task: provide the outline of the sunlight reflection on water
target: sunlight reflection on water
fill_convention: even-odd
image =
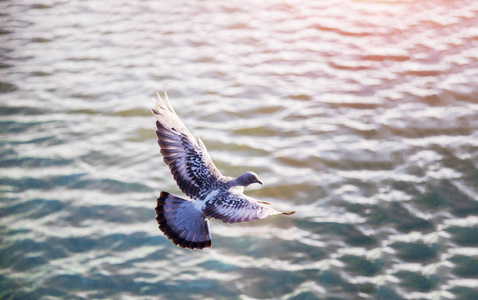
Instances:
[[[108,3],[104,1],[44,1],[38,4],[22,0],[0,2],[2,25],[0,32],[0,133],[1,202],[0,209],[0,298],[28,299],[51,298],[86,299],[92,298],[191,299],[217,298],[238,299],[307,299],[328,298],[351,299],[472,299],[477,297],[478,193],[477,151],[478,5],[473,1],[326,1],[307,3],[296,1],[228,2],[216,1],[149,1]],[[167,90],[179,115],[192,132],[202,138],[221,173],[236,177],[248,169],[258,172],[265,186],[248,188],[248,194],[286,210],[297,210],[296,215],[234,225],[212,221],[213,249],[192,252],[175,247],[161,234],[154,219],[155,199],[161,189],[181,195],[159,154],[154,133],[154,120],[149,111],[155,92]]]

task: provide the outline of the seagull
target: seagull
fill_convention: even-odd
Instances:
[[[174,110],[165,91],[166,103],[158,93],[159,103],[153,99],[156,109],[151,109],[156,121],[156,133],[163,160],[169,167],[171,172],[181,191],[193,200],[187,199],[162,191],[157,199],[156,218],[160,230],[177,246],[190,249],[201,249],[211,247],[211,239],[208,221],[212,218],[220,220],[225,223],[234,223],[247,222],[260,219],[279,214],[290,215],[296,212],[281,212],[274,209],[270,203],[254,199],[243,194],[246,187],[254,183],[262,184],[255,172],[247,172],[236,178],[223,176],[213,163],[202,140],[194,137],[179,118]]]

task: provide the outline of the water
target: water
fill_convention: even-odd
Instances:
[[[478,299],[478,6],[477,1],[284,1],[46,1],[9,0],[0,2],[0,115],[0,189],[0,299],[472,299]],[[211,221],[213,248],[201,251],[188,251],[172,245],[156,227],[154,203],[161,189],[181,195],[161,158],[154,134],[154,119],[149,111],[155,92],[167,90],[179,115],[193,133],[202,138],[221,173],[235,177],[249,170],[257,172],[265,185],[250,187],[246,194],[275,204],[278,209],[298,211],[294,216],[277,216],[251,223],[230,225]]]

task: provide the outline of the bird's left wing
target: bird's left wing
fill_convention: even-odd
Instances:
[[[266,218],[271,215],[282,214],[289,215],[296,212],[281,212],[274,209],[269,203],[256,200],[243,194],[235,193],[225,193],[219,197],[206,203],[203,213],[206,217],[218,219],[226,223],[235,223],[246,222]]]
[[[216,183],[223,177],[212,161],[204,145],[201,140],[194,137],[179,118],[172,107],[166,94],[166,104],[158,94],[161,104],[155,101],[156,109],[152,109],[153,114],[157,120],[156,124],[157,128],[156,134],[158,138],[158,143],[161,149],[161,153],[164,161],[169,167],[173,176],[182,192],[194,199],[200,198],[200,190],[207,190]]]

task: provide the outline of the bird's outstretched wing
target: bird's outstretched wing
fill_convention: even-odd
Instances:
[[[218,219],[226,223],[235,223],[246,222],[266,218],[271,215],[282,214],[289,215],[295,213],[294,211],[290,212],[281,212],[274,209],[269,203],[256,200],[243,194],[233,193],[226,193],[221,196],[213,200],[206,203],[203,213],[206,217]]]
[[[166,103],[158,96],[161,103],[155,101],[156,109],[151,109],[157,120],[156,124],[157,128],[156,134],[158,138],[158,143],[161,149],[161,153],[164,161],[169,167],[173,176],[182,192],[194,199],[199,199],[201,190],[205,189],[207,191],[210,187],[215,185],[223,176],[215,166],[207,152],[206,148],[200,139],[196,139],[188,130],[179,118],[172,107],[166,93]]]

